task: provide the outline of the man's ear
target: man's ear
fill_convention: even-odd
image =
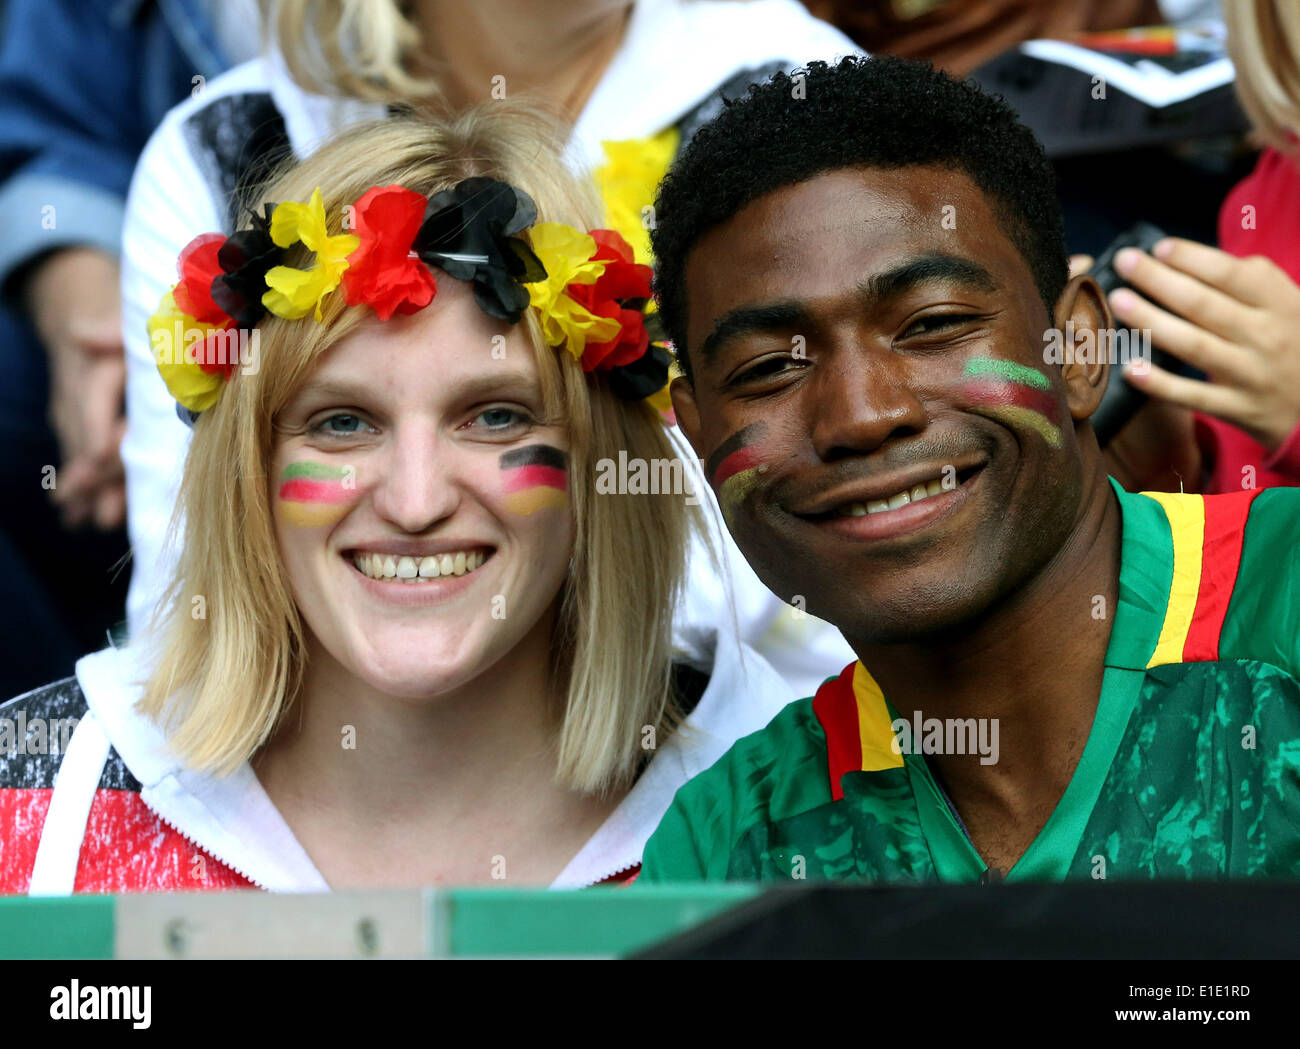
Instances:
[[[1065,353],[1061,369],[1072,419],[1079,421],[1089,418],[1098,407],[1107,387],[1109,372],[1107,352],[1113,341],[1106,335],[1113,323],[1106,298],[1096,280],[1087,274],[1080,274],[1068,282],[1057,302],[1054,319]]]
[[[686,378],[680,376],[672,380],[669,391],[677,424],[698,456],[702,456],[698,442],[700,434],[700,417],[692,386]]]

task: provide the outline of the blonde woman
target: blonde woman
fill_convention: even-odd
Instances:
[[[132,632],[141,631],[176,553],[165,541],[187,437],[159,380],[144,327],[186,242],[205,230],[233,230],[232,193],[282,154],[302,157],[343,127],[407,106],[436,110],[525,98],[535,100],[573,127],[565,147],[573,167],[597,175],[610,225],[645,255],[655,187],[679,146],[721,103],[772,72],[855,51],[851,41],[792,0],[480,0],[419,0],[400,4],[389,0],[280,0],[265,5],[270,45],[266,55],[196,88],[195,97],[170,112],[147,146],[134,179],[123,234],[124,339],[127,350],[127,431],[122,450],[128,484],[128,527],[133,553],[127,615]],[[710,502],[711,535],[724,556],[721,571],[697,548],[675,622],[680,643],[699,650],[712,622],[738,616],[741,634],[766,653],[791,682],[791,695],[805,695],[851,656],[837,631],[786,605],[762,585],[735,549]],[[707,488],[701,473],[692,471],[701,492]]]
[[[499,105],[445,124],[402,118],[352,129],[269,185],[235,237],[199,237],[181,254],[180,277],[149,321],[162,377],[194,428],[182,480],[180,553],[167,600],[144,638],[81,659],[75,677],[9,702],[0,718],[73,730],[54,745],[0,753],[0,892],[44,894],[254,887],[285,891],[476,882],[574,887],[634,877],[642,846],[679,785],[710,764],[739,736],[761,727],[788,697],[783,681],[755,655],[715,637],[713,662],[674,666],[669,624],[687,553],[687,500],[597,491],[598,462],[621,451],[650,461],[672,455],[661,416],[643,398],[661,387],[668,358],[646,342],[640,306],[649,278],[616,236],[592,229],[599,211],[563,167],[543,121]]]

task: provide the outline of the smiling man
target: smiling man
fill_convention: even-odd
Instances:
[[[838,626],[860,658],[808,699],[794,703],[681,791],[646,850],[642,880],[852,878],[889,881],[1256,876],[1300,874],[1300,491],[1279,489],[1214,497],[1128,494],[1108,479],[1089,420],[1108,382],[1106,362],[1044,363],[1050,331],[1083,339],[1110,324],[1097,284],[1069,276],[1051,170],[1038,144],[1003,103],[920,65],[898,60],[848,60],[768,82],[700,132],[663,183],[655,239],[661,312],[685,373],[672,388],[678,421],[702,458],[738,546],[772,590]]]

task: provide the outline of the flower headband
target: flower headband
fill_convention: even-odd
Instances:
[[[666,414],[669,353],[651,342],[644,315],[650,292],[651,267],[635,263],[631,246],[614,230],[582,232],[560,223],[536,223],[536,205],[525,192],[497,180],[474,176],[428,198],[398,185],[372,187],[349,208],[351,232],[329,236],[319,187],[307,203],[267,204],[249,228],[227,237],[214,233],[199,235],[184,248],[178,260],[179,279],[147,324],[161,375],[187,424],[213,405],[241,359],[239,329],[253,329],[268,312],[287,319],[322,318],[322,299],[341,285],[345,302],[371,306],[381,321],[425,308],[437,293],[433,269],[472,284],[476,302],[489,316],[516,324],[527,307],[535,308],[547,344],[567,349],[587,372],[605,372],[612,391],[625,400],[645,400]],[[311,266],[300,270],[282,264],[284,250],[299,242],[315,254]]]

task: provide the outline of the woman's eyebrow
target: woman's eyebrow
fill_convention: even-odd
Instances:
[[[451,389],[458,398],[488,398],[496,396],[523,396],[540,394],[540,387],[536,378],[522,372],[505,372],[497,371],[454,380]],[[326,400],[353,401],[374,398],[376,390],[373,381],[359,379],[355,381],[339,378],[324,378],[316,380],[308,380],[292,398],[291,404],[309,398],[313,401]]]
[[[458,399],[486,399],[505,396],[540,396],[540,385],[537,378],[524,373],[506,372],[488,373],[456,381],[452,389]]]
[[[369,388],[360,381],[354,383],[338,379],[329,380],[309,380],[302,385],[291,399],[291,403],[307,397],[346,400],[354,399]]]

